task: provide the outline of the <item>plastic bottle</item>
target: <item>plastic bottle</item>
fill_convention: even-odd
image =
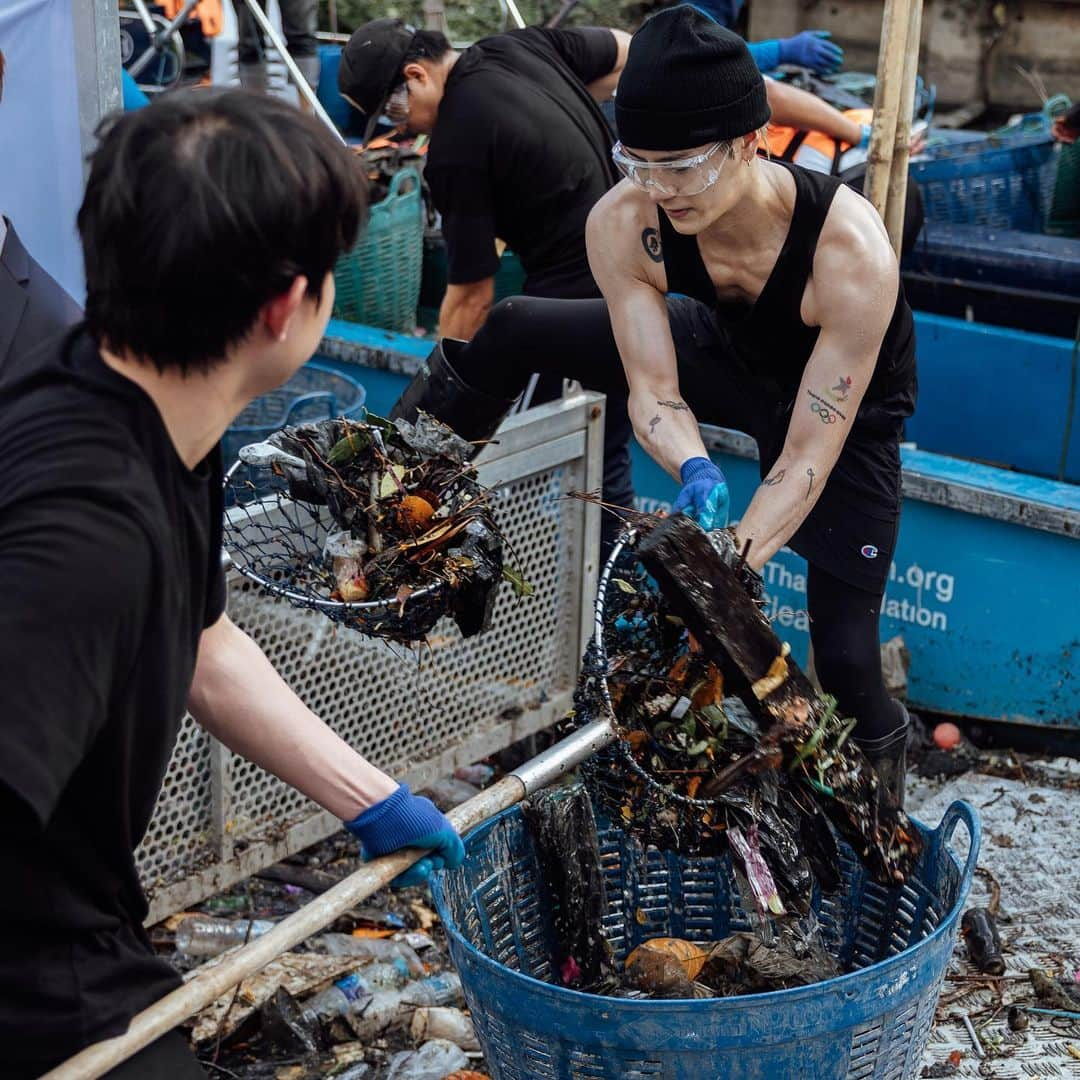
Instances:
[[[464,1051],[452,1042],[441,1039],[435,1039],[425,1043],[418,1051],[405,1051],[395,1054],[390,1063],[387,1080],[443,1080],[448,1074],[464,1067],[468,1064],[468,1058]]]
[[[311,945],[327,955],[354,957],[361,961],[365,960],[387,963],[404,963],[411,978],[422,977],[426,970],[415,950],[405,939],[359,938],[339,933],[327,933],[314,940]]]
[[[417,1007],[455,1005],[463,1000],[460,978],[455,973],[446,972],[409,984],[405,989],[376,992],[365,1006],[361,1015],[350,1014],[349,1024],[357,1038],[363,1041],[373,1039],[390,1028],[409,1021]]]
[[[325,1023],[335,1018],[347,1015],[359,1001],[365,1002],[380,992],[393,992],[405,986],[411,977],[403,960],[390,963],[371,963],[360,971],[352,973],[306,1000],[301,1007],[304,1019],[311,1023]]]
[[[192,916],[180,923],[176,933],[176,947],[178,952],[193,958],[206,958],[216,956],[235,946],[240,945],[270,930],[275,924],[270,920],[229,920],[205,916]]]

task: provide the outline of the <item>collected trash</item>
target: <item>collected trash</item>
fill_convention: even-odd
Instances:
[[[460,1004],[463,1000],[460,978],[454,972],[444,972],[409,984],[401,989],[379,991],[373,995],[362,1011],[354,1010],[345,1018],[355,1037],[363,1041],[372,1040],[393,1027],[410,1023],[415,1009],[422,1006],[439,1006]]]
[[[941,722],[935,728],[933,734],[933,741],[938,748],[944,750],[953,750],[960,746],[962,739],[962,735],[959,728],[951,722]]]
[[[418,1051],[404,1051],[397,1054],[391,1061],[386,1080],[443,1080],[449,1073],[468,1065],[468,1058],[464,1051],[453,1042],[443,1039],[433,1039],[425,1043]]]
[[[840,881],[835,829],[854,849],[880,884],[892,886],[906,879],[922,850],[918,831],[884,793],[875,771],[850,737],[855,723],[837,714],[834,702],[818,694],[775,634],[751,594],[758,589],[726,529],[708,535],[683,514],[664,520],[637,516],[634,534],[605,570],[599,647],[588,654],[575,701],[575,722],[582,723],[611,712],[623,735],[618,744],[582,769],[605,814],[644,843],[681,853],[733,854],[763,916],[808,912],[815,883],[830,893]]]
[[[261,444],[241,449],[242,465],[228,479],[234,505],[226,524],[225,545],[240,572],[297,605],[314,608],[343,624],[375,636],[406,643],[421,640],[443,615],[452,615],[465,637],[487,629],[499,580],[506,577],[521,596],[532,591],[518,572],[504,566],[503,541],[492,516],[490,491],[480,485],[470,461],[475,449],[443,424],[422,413],[415,424],[368,415],[366,422],[337,419],[283,429]],[[267,495],[266,471],[279,478]],[[332,522],[317,510],[326,506]]]
[[[427,786],[424,790],[424,794],[432,800],[440,810],[446,811],[467,801],[479,793],[480,789],[471,783],[454,777],[444,777]]]

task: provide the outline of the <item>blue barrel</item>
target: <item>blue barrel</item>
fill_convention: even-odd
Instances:
[[[934,831],[917,824],[927,845],[918,867],[904,886],[890,889],[874,884],[850,848],[843,847],[843,883],[835,896],[815,897],[814,904],[827,946],[848,974],[807,987],[731,998],[699,1000],[627,1000],[586,994],[555,985],[552,901],[543,884],[532,843],[519,808],[510,809],[472,832],[466,839],[467,859],[461,870],[437,875],[432,890],[493,1080],[903,1080],[917,1076],[978,855],[980,830],[976,814],[966,803],[956,802]],[[610,828],[600,834],[608,907],[603,929],[619,964],[640,941],[662,935],[709,943],[750,925],[733,877],[730,856],[692,859],[650,849],[642,853],[631,836]],[[949,846],[955,827],[962,822],[969,836],[963,860]]]

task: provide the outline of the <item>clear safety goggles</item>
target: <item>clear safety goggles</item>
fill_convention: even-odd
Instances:
[[[685,158],[657,162],[649,161],[630,155],[619,141],[612,149],[612,160],[623,175],[643,191],[654,187],[661,195],[691,197],[702,193],[717,182],[724,166],[733,153],[730,143],[718,142],[703,153]]]

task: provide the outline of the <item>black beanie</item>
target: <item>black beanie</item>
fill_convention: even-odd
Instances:
[[[676,151],[733,139],[757,130],[768,122],[770,115],[764,81],[744,41],[688,3],[661,11],[647,20],[632,38],[626,65],[620,77],[615,103],[618,138],[627,147],[653,151]]]

